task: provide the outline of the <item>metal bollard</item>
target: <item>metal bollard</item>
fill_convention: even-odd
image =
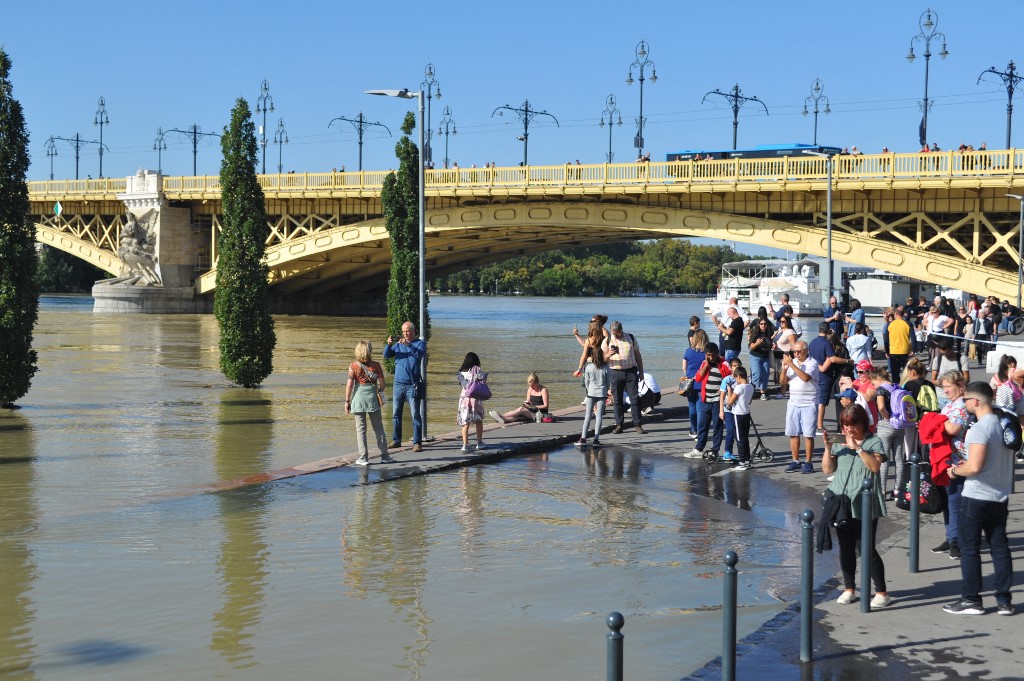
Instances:
[[[911,482],[910,487],[910,506],[909,510],[910,516],[909,559],[909,572],[913,574],[919,572],[919,538],[920,516],[919,508],[920,504],[920,466],[921,456],[919,452],[915,452],[910,455]]]
[[[871,477],[866,477],[862,483],[860,519],[861,525],[861,568],[862,578],[860,608],[861,613],[870,613],[871,571],[870,566],[872,549],[872,508],[873,482]]]
[[[607,616],[607,625],[611,631],[607,635],[607,666],[606,677],[607,681],[623,681],[623,641],[624,637],[621,630],[624,625],[624,618],[621,613],[614,611]]]
[[[813,582],[814,512],[808,508],[800,515],[803,521],[802,528],[802,558],[801,581],[801,633],[800,658],[803,663],[813,660],[812,647]]]
[[[724,561],[726,566],[724,574],[723,618],[722,681],[735,681],[736,675],[737,596],[738,572],[735,567],[738,561],[738,554],[732,550],[725,553]]]

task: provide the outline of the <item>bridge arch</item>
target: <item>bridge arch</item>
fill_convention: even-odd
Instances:
[[[70,254],[91,264],[103,270],[116,277],[121,275],[125,265],[114,253],[59,229],[46,225],[36,223],[36,238],[38,242]]]

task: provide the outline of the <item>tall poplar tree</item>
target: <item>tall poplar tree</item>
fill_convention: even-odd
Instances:
[[[265,258],[266,241],[269,234],[263,192],[256,178],[257,142],[249,106],[245,98],[239,98],[232,112],[231,123],[224,131],[221,143],[223,155],[220,176],[222,199],[222,228],[218,238],[218,255],[214,311],[220,327],[220,367],[225,376],[234,383],[247,387],[258,386],[273,371],[273,353],[276,342],[273,319],[270,315],[268,269]]]
[[[415,114],[408,112],[401,127],[403,134],[396,145],[396,155],[399,161],[399,171],[389,173],[384,180],[381,196],[382,206],[391,246],[392,262],[387,293],[388,334],[397,337],[401,337],[401,325],[407,320],[419,324],[418,235],[419,214],[418,207],[419,176],[418,171],[419,155],[417,147],[409,137],[416,126]],[[429,317],[425,309],[424,316],[427,328],[418,330],[423,339],[429,338]],[[393,371],[393,362],[388,362],[388,368]]]
[[[29,140],[21,105],[13,96],[10,74],[11,62],[6,52],[0,47],[0,406],[10,407],[29,390],[32,378],[37,370],[37,352],[32,348],[33,332],[38,314],[37,254],[35,248],[35,230],[29,219],[29,198],[26,178],[29,165],[28,144]]]

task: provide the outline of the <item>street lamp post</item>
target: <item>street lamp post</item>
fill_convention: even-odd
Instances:
[[[634,145],[638,150],[638,156],[643,158],[644,138],[644,129],[645,121],[643,113],[643,96],[645,77],[645,69],[650,66],[651,74],[650,81],[656,84],[657,78],[655,64],[648,58],[649,52],[649,45],[642,39],[636,46],[635,51],[636,60],[629,66],[629,72],[626,82],[628,86],[633,84],[633,69],[638,69],[638,75],[640,98],[640,111],[637,120],[637,134],[634,140]]]
[[[263,117],[263,122],[260,129],[260,144],[262,152],[262,174],[266,175],[266,148],[267,144],[266,129],[266,121],[267,113],[275,111],[272,97],[270,94],[268,80],[264,79],[261,84],[260,88],[261,92],[257,99],[256,113],[262,113]]]
[[[815,151],[803,150],[804,154],[826,158],[827,184],[826,221],[827,239],[827,267],[826,286],[822,293],[822,302],[824,307],[833,292],[834,270],[834,264],[832,252],[832,232],[833,182],[833,171],[834,157],[829,154]]]
[[[103,149],[102,143],[94,140],[88,140],[82,139],[80,133],[76,133],[75,138],[66,138],[58,136],[51,136],[48,140],[54,140],[65,141],[71,145],[75,152],[75,179],[79,180],[79,168],[80,154],[82,147],[88,144],[98,144]],[[55,146],[53,150],[53,156],[57,155]],[[51,173],[52,175],[52,166]]]
[[[498,107],[492,112],[492,117],[497,114],[499,116],[503,116],[504,111],[508,110],[517,116],[523,124],[523,135],[518,138],[524,143],[524,155],[522,165],[528,167],[528,143],[529,133],[528,131],[530,123],[536,116],[542,115],[547,116],[554,120],[557,126],[560,127],[558,120],[551,114],[546,111],[539,111],[535,109],[531,109],[527,98],[521,107],[512,107],[506,104]]]
[[[357,130],[358,138],[358,168],[361,173],[363,167],[362,160],[363,138],[365,129],[371,126],[378,126],[384,128],[391,137],[391,130],[379,122],[370,122],[366,120],[362,112],[360,112],[355,120],[343,116],[339,116],[331,120],[328,127],[331,127],[335,121],[349,122]]]
[[[606,107],[603,113],[598,127],[605,127],[605,114],[608,118],[608,129],[609,139],[608,144],[607,163],[612,163],[613,159],[612,140],[613,118],[618,117],[617,125],[622,126],[621,114],[617,108],[615,94],[609,94],[606,99]]]
[[[824,101],[825,105],[823,113],[830,114],[829,100],[823,93],[823,83],[819,78],[815,78],[811,86],[811,95],[806,98],[802,115],[806,117],[808,114],[808,105],[813,103],[814,129],[813,144],[817,146],[818,119],[819,111],[819,102]]]
[[[153,149],[158,151],[158,174],[162,174],[162,151],[168,149],[165,140],[166,132],[160,127],[158,127],[158,132],[154,142]]]
[[[403,89],[399,90],[366,90],[366,94],[395,97],[407,99],[418,98],[418,122],[419,126],[418,145],[419,156],[418,169],[418,194],[417,198],[418,220],[418,246],[419,332],[424,338],[426,334],[426,290],[425,243],[425,165],[423,153],[425,144],[424,115],[424,104],[425,94],[423,90],[413,91]],[[422,437],[427,440],[427,352],[425,351],[421,363],[421,375],[423,382],[423,397],[421,403]]]
[[[1005,148],[1011,149],[1011,136],[1012,114],[1013,110],[1012,99],[1015,88],[1024,78],[1017,73],[1014,62],[1011,59],[1005,72],[997,71],[995,67],[991,67],[979,75],[978,81],[979,84],[986,73],[991,73],[1001,78],[1006,88],[1008,97],[1007,110],[1006,137]]]
[[[109,125],[109,120],[105,106],[105,99],[101,96],[98,100],[98,107],[94,119],[94,125],[99,126],[99,172],[98,177],[103,179],[103,153],[104,149],[103,138],[103,130],[104,126]]]
[[[455,135],[457,132],[454,121],[452,117],[451,107],[446,105],[443,110],[443,116],[440,122],[438,132],[439,136],[443,134],[445,139],[444,169],[448,169],[450,160],[449,157],[449,135]]]
[[[273,141],[278,146],[279,152],[278,175],[283,174],[283,160],[282,162],[283,145],[289,143],[289,141],[283,120],[283,118],[280,118],[275,132]]]
[[[1007,193],[1006,196],[1020,201],[1020,213],[1018,227],[1018,275],[1017,296],[1016,305],[1019,310],[1022,306],[1022,287],[1024,287],[1024,195],[1011,194]]]
[[[51,181],[54,179],[53,160],[57,155],[57,151],[54,137],[51,136],[46,142],[45,148],[47,157],[49,158],[50,168],[50,174],[49,178]]]
[[[169,132],[177,133],[192,141],[193,159],[193,176],[197,176],[197,163],[198,141],[200,137],[220,137],[219,133],[213,133],[203,132],[198,124],[194,124],[185,130],[179,129],[171,129],[160,132],[160,137]]]
[[[428,63],[424,71],[424,80],[421,84],[420,89],[426,93],[426,116],[425,145],[424,156],[421,160],[428,166],[432,166],[433,161],[432,152],[431,103],[432,99],[435,95],[439,100],[442,96],[440,86],[434,77],[435,72],[433,63]]]
[[[929,68],[931,53],[931,43],[933,39],[942,38],[942,48],[939,55],[943,60],[949,55],[946,44],[946,36],[937,30],[938,15],[929,8],[919,18],[920,33],[911,39],[910,48],[906,58],[910,64],[915,60],[914,43],[920,41],[924,43],[925,73],[924,98],[922,108],[923,114],[919,129],[919,142],[923,147],[927,142],[927,121],[930,104],[928,96]]]
[[[733,113],[733,135],[732,146],[733,150],[737,149],[738,115],[741,108],[745,103],[754,102],[761,104],[764,108],[767,116],[769,114],[766,106],[757,96],[743,96],[737,82],[730,92],[726,93],[716,89],[705,94],[702,100],[702,105],[708,96],[715,95],[721,96],[729,102]]]

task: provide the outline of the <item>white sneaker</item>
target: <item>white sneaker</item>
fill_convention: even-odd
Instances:
[[[886,607],[890,605],[892,601],[891,597],[887,594],[876,593],[872,599],[870,604],[872,608],[882,608]]]
[[[654,410],[653,407],[648,407],[640,412],[644,415],[648,415],[653,414]]]
[[[363,456],[365,457],[360,457],[356,459],[353,463],[353,465],[360,466],[365,466],[369,465],[369,461],[367,457]]]
[[[691,451],[683,455],[685,458],[698,459],[703,459],[703,452],[696,448]]]
[[[472,451],[469,445],[467,444],[462,446],[460,451],[463,453],[469,453]]]
[[[845,605],[851,604],[857,600],[855,593],[856,592],[844,590],[840,597],[836,601],[838,604]]]
[[[499,413],[495,410],[489,410],[488,414],[495,420],[500,424],[505,424],[505,421]]]

